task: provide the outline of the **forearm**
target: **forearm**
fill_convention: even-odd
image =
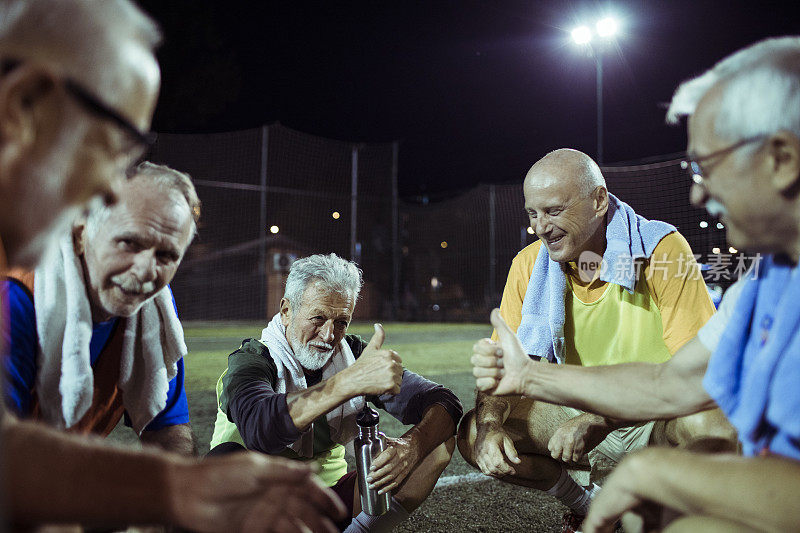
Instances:
[[[664,376],[664,364],[634,363],[593,367],[583,367],[576,365],[560,365],[536,363],[529,366],[523,381],[524,396],[551,403],[568,406],[616,419],[632,421],[675,418],[709,407],[703,399],[708,400],[699,381],[689,384],[684,381],[677,387],[672,378]]]
[[[332,377],[304,390],[286,394],[286,401],[291,419],[299,431],[304,431],[318,416],[322,416],[356,395],[348,393],[342,385],[346,382],[337,374]]]
[[[429,454],[438,446],[450,438],[455,434],[456,427],[452,417],[442,405],[438,404],[432,404],[425,412],[421,421],[404,434],[402,437],[415,443],[420,453],[419,456],[421,460]]]
[[[621,463],[631,474],[629,481],[633,492],[640,497],[674,509],[685,514],[696,514],[723,518],[744,524],[756,530],[781,532],[795,530],[800,522],[800,511],[795,501],[800,492],[800,463],[780,457],[749,458],[733,455],[712,455],[698,454],[672,449],[650,449],[629,458],[630,464]]]
[[[508,417],[511,411],[511,405],[512,397],[507,397],[493,396],[477,391],[475,413],[476,424],[492,424],[501,426]]]
[[[153,523],[164,524],[173,523],[172,502],[173,494],[170,473],[182,461],[179,457],[146,451],[136,452],[107,446],[97,439],[68,435],[31,422],[15,422],[7,416],[2,428],[3,460],[5,467],[3,492],[7,497],[9,519],[17,524],[76,523],[113,526],[133,523],[146,524]]]
[[[197,450],[195,440],[189,423],[166,426],[155,430],[146,430],[142,433],[140,438],[143,443],[160,447],[162,449],[184,455],[197,455]]]

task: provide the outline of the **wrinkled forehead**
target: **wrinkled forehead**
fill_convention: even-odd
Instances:
[[[351,295],[330,288],[321,280],[316,280],[309,284],[304,291],[301,302],[301,308],[305,311],[310,311],[314,310],[328,314],[337,316],[344,315],[348,316],[352,315],[355,306],[355,302]]]
[[[111,207],[106,223],[113,233],[130,232],[160,242],[173,242],[182,249],[188,246],[192,230],[193,219],[188,204],[181,194],[176,191],[169,191],[158,185],[140,178],[122,182],[117,189],[117,202]]]

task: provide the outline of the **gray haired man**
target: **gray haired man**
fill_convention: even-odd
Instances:
[[[228,367],[217,385],[219,410],[210,455],[244,448],[316,463],[322,481],[333,489],[352,513],[339,527],[346,531],[388,531],[403,520],[426,499],[453,454],[455,431],[463,410],[457,397],[449,390],[403,368],[397,352],[381,348],[386,334],[378,323],[370,343],[347,333],[361,286],[361,272],[355,264],[331,254],[306,257],[292,264],[280,310],[264,330],[260,340],[247,339],[229,356]],[[355,473],[346,471],[345,446],[355,437],[355,416],[364,404],[363,397],[413,427],[400,438],[388,440],[388,448],[376,458],[368,482],[381,492],[392,492],[390,512],[376,518],[361,512]]]

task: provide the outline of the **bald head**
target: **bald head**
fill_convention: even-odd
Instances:
[[[589,156],[584,153],[574,149],[562,148],[553,151],[544,156],[532,166],[526,175],[525,185],[532,185],[542,187],[547,187],[557,184],[573,190],[580,196],[587,196],[598,186],[607,186],[599,167]]]

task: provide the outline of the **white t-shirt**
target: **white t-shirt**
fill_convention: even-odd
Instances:
[[[717,311],[697,333],[697,337],[706,348],[713,353],[716,349],[722,335],[731,317],[743,287],[748,278],[744,277],[732,285],[725,293]]]

